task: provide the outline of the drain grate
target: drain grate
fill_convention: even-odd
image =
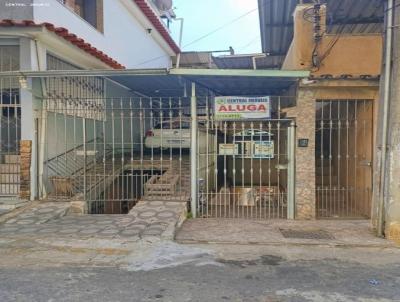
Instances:
[[[328,231],[318,229],[316,230],[304,230],[284,229],[280,229],[280,231],[285,238],[300,239],[321,239],[330,240],[334,239],[334,236],[327,232]]]

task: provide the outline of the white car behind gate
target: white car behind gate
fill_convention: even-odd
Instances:
[[[145,141],[145,147],[155,149],[159,148],[164,149],[190,149],[191,127],[190,119],[186,118],[181,119],[173,119],[164,121],[158,124],[151,129],[146,132]],[[205,126],[200,124],[198,127],[198,140],[200,145],[206,145],[207,136],[211,140],[212,135],[207,135]]]

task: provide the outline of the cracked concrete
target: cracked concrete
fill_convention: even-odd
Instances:
[[[39,242],[5,242],[0,239],[0,301],[169,301],[173,302],[188,301],[207,301],[330,302],[373,302],[400,301],[398,289],[400,285],[399,265],[400,250],[392,248],[353,248],[306,246],[289,246],[219,245],[184,245],[163,241],[150,244],[141,242],[131,243],[115,240],[71,240],[43,239]],[[11,250],[5,253],[5,245]]]
[[[368,226],[363,222],[308,222],[272,221],[264,222],[236,221],[190,220],[185,223],[181,234],[192,237],[236,239],[218,244],[200,244],[193,241],[189,244],[172,243],[168,227],[177,226],[184,220],[182,215],[161,215],[164,220],[160,220],[157,211],[174,208],[181,209],[181,205],[166,204],[152,201],[138,207],[139,212],[126,215],[90,215],[49,218],[47,211],[35,211],[40,219],[22,213],[14,217],[15,221],[0,224],[0,301],[169,301],[174,302],[191,301],[330,302],[376,302],[399,301],[400,272],[400,250],[387,242],[369,237]],[[283,226],[293,228],[324,228],[343,244],[333,244],[324,239],[315,242],[311,239],[294,239],[305,244],[290,244],[292,239],[285,238],[277,230]],[[356,237],[358,242],[350,244]],[[166,227],[162,221],[170,223]]]

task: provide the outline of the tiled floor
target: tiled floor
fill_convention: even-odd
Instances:
[[[148,201],[146,202],[141,202],[135,207],[131,211],[128,215],[94,215],[72,216],[64,216],[68,209],[70,203],[62,202],[42,203],[35,207],[26,210],[4,223],[0,225],[0,237],[6,237],[30,236],[41,237],[72,237],[81,239],[90,238],[100,238],[121,237],[129,240],[136,241],[145,238],[173,239],[176,227],[181,223],[186,214],[186,203],[170,202]]]

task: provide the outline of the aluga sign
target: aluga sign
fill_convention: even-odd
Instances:
[[[271,118],[270,101],[270,96],[260,97],[244,97],[224,96],[222,97],[215,97],[215,120],[231,120],[254,119],[267,119]]]

